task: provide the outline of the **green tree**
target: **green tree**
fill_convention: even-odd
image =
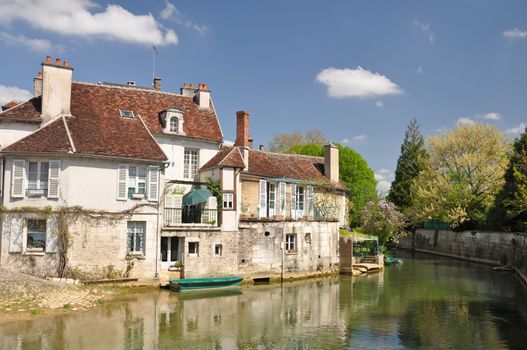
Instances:
[[[324,145],[329,141],[322,131],[314,129],[316,130],[307,130],[304,134],[298,130],[293,132],[287,133],[276,133],[272,140],[268,142],[268,147],[271,152],[286,153],[295,145],[302,145],[309,144]]]
[[[395,204],[397,208],[402,209],[410,207],[412,203],[412,197],[410,193],[410,188],[412,183],[423,169],[423,163],[428,156],[425,147],[424,139],[420,132],[420,126],[415,118],[409,124],[405,133],[405,137],[401,146],[401,153],[398,159],[397,166],[395,173],[395,178],[392,183],[390,191],[387,197],[389,201]]]
[[[489,216],[490,223],[500,229],[517,229],[518,225],[522,225],[527,222],[527,129],[519,138],[515,140],[509,164],[505,174],[505,183],[497,198],[493,208]]]
[[[373,170],[368,165],[364,159],[359,153],[348,147],[337,144],[339,151],[339,157],[340,179],[345,185],[349,191],[350,209],[350,226],[355,227],[360,226],[362,212],[366,204],[370,201],[377,200],[376,183]],[[324,149],[322,145],[312,144],[302,144],[293,146],[286,151],[288,153],[319,156],[324,156]]]
[[[503,133],[493,126],[475,123],[461,125],[455,129],[430,138],[429,143],[429,159],[423,162],[424,169],[420,173],[411,188],[413,199],[412,206],[406,212],[414,224],[433,219],[443,221],[455,228],[463,225],[468,228],[476,223],[486,222],[488,212],[504,182],[504,175],[508,160],[509,142]]]
[[[362,229],[364,233],[374,235],[379,238],[379,244],[384,246],[389,242],[395,242],[399,236],[403,234],[403,229],[406,223],[402,214],[397,211],[393,203],[383,200],[377,201],[369,201],[364,208],[362,215]]]

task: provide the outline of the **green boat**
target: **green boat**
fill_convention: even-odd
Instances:
[[[169,282],[170,290],[178,292],[188,290],[203,289],[218,288],[222,288],[235,286],[239,285],[243,278],[238,276],[232,276],[228,277],[206,278],[194,278],[186,279],[170,280]]]

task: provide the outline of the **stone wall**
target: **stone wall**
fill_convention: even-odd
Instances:
[[[442,254],[497,266],[502,265],[510,264],[516,267],[518,272],[522,274],[524,280],[527,281],[527,233],[490,232],[470,231],[458,232],[439,230],[418,229],[415,233],[400,239],[400,247],[420,251]]]

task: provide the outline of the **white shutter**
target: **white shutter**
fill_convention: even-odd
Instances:
[[[159,178],[159,167],[157,166],[149,166],[148,169],[148,200],[151,201],[156,201],[158,200]]]
[[[165,197],[165,224],[171,225],[180,224],[182,221],[182,201],[183,195],[175,194],[167,194]]]
[[[313,186],[307,186],[306,200],[307,214],[309,216],[313,216],[314,214],[314,191]]]
[[[26,164],[25,160],[13,160],[13,164],[11,177],[12,181],[12,191],[11,196],[14,198],[24,198],[25,182],[26,172],[25,168],[25,164]]]
[[[61,166],[61,161],[57,160],[49,160],[48,185],[48,198],[59,198],[59,182]]]
[[[47,220],[46,227],[46,238],[45,249],[47,253],[57,253],[58,251],[58,227],[57,223],[56,218],[52,217],[51,218]]]
[[[119,164],[118,166],[117,179],[117,200],[126,200],[127,198],[127,193],[128,171],[128,165],[124,164]]]
[[[279,215],[285,215],[286,195],[286,185],[284,182],[280,182],[278,186],[278,211]]]
[[[296,184],[292,184],[291,187],[291,215],[293,219],[296,219],[297,217],[297,186]]]
[[[3,197],[3,181],[4,177],[3,164],[3,158],[0,158],[0,197]]]
[[[260,180],[259,187],[259,217],[266,217],[267,215],[267,181],[265,180]]]
[[[23,227],[22,222],[23,224],[24,219],[18,218],[12,218],[9,222],[9,251],[11,253],[17,253],[22,252],[22,248],[23,244],[22,245],[23,233]]]

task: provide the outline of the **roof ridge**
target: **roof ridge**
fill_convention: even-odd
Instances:
[[[296,156],[306,158],[311,158],[324,159],[324,157],[322,156],[305,155],[301,154],[291,153],[286,153],[272,152],[259,150],[251,149],[251,151],[256,152],[268,154],[272,155],[285,156],[283,157],[290,156]]]
[[[11,110],[16,108],[26,103],[27,103],[33,99],[37,97],[38,96],[34,96],[33,98],[32,96],[29,100],[21,102],[18,104],[12,107],[7,109],[0,112],[0,115],[6,112],[11,111]]]
[[[62,115],[62,118],[65,128],[68,138],[69,141],[72,148],[72,152],[75,153],[76,153],[76,149],[70,132],[69,127],[66,120],[65,115]]]
[[[230,151],[229,149],[229,151],[222,159],[218,164],[219,165],[221,165],[230,155],[234,149],[234,146],[233,149],[232,147]]]
[[[177,96],[185,98],[191,98],[191,96],[186,96],[179,94],[176,92],[172,92],[156,90],[142,87],[132,86],[129,87],[127,86],[110,85],[100,82],[102,83],[97,83],[78,81],[74,81],[71,83],[75,83],[85,85],[115,89],[121,89],[141,91],[148,92],[155,94],[161,94],[173,96]]]
[[[169,159],[166,154],[163,150],[159,144],[153,136],[146,124],[139,113],[137,115],[143,126],[146,130],[148,134],[154,142],[155,144],[161,152],[165,157],[165,161]]]

